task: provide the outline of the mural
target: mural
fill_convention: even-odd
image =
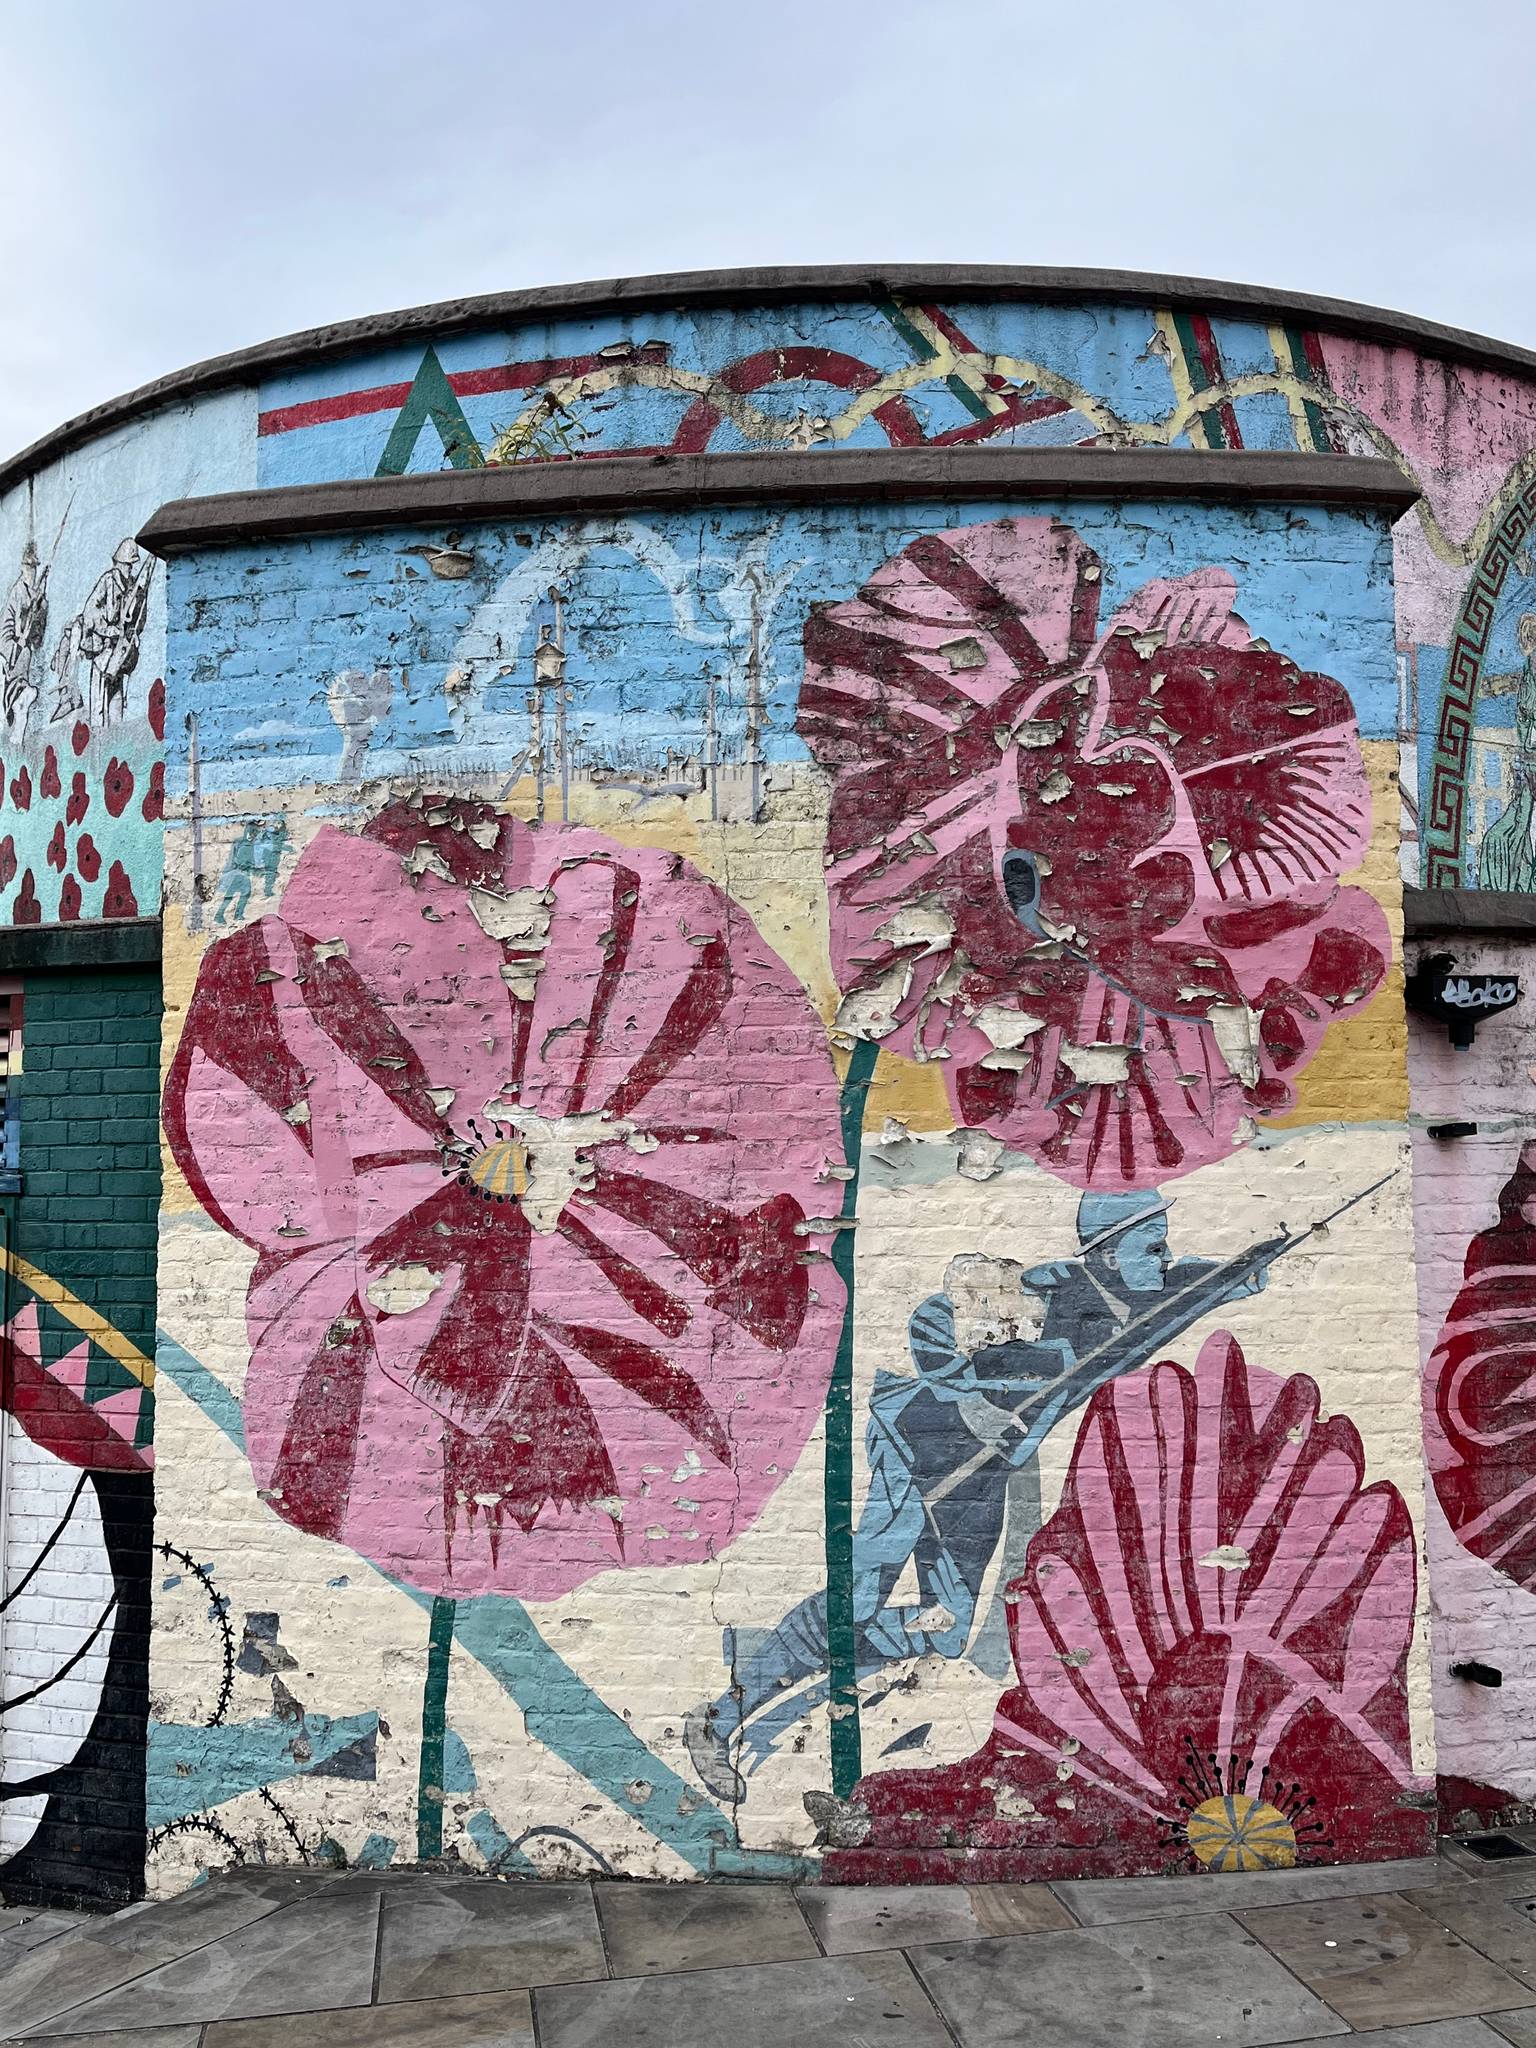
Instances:
[[[1516,379],[1279,322],[1118,305],[920,304],[737,308],[728,316],[684,309],[563,323],[564,354],[517,333],[452,338],[418,356],[397,352],[290,374],[263,390],[258,430],[262,480],[279,483],[435,466],[736,449],[948,445],[1252,448],[1387,455],[1425,494],[1395,535],[1400,660],[1396,712],[1405,875],[1438,886],[1477,879],[1482,837],[1510,796],[1509,716],[1495,667],[1485,679],[1490,627],[1511,568],[1523,578],[1536,458],[1536,393]]]
[[[816,612],[810,625],[799,726],[834,781],[828,825],[834,966],[845,993],[838,1025],[923,1060],[939,1055],[957,1122],[987,1130],[1082,1187],[1140,1187],[1224,1154],[1242,1122],[1292,1108],[1290,1076],[1308,1061],[1330,1022],[1366,1002],[1384,980],[1389,950],[1384,914],[1366,891],[1336,887],[1366,851],[1371,806],[1348,693],[1251,640],[1223,570],[1143,585],[1096,631],[1102,563],[1063,523],[1011,520],[917,541],[875,575],[853,603]]]
[[[1523,1205],[1523,1063],[1501,1077],[1500,1131],[1431,1214],[1432,1157],[1409,1137],[1399,984],[1400,880],[1523,891],[1534,884],[1536,389],[1520,378],[1284,322],[1152,307],[868,301],[592,314],[331,358],[113,434],[0,497],[0,915],[21,924],[167,914],[160,1458],[163,1528],[149,1796],[155,1883],[172,1887],[211,1857],[455,1858],[494,1870],[849,1874],[1229,1867],[1403,1850],[1427,1827],[1431,1674],[1421,1574],[1413,1303],[1383,1281],[1420,1255],[1442,1773],[1480,1813],[1536,1801],[1509,1701],[1450,1688],[1443,1646],[1479,1659],[1529,1600],[1517,1358]],[[154,563],[131,538],[160,502],[208,490],[608,455],[966,445],[1384,454],[1423,492],[1396,530],[1342,509],[1073,502],[758,507],[345,536]],[[1086,1664],[1044,1663],[1071,1572],[1083,1588]],[[1179,1568],[1155,1612],[1139,1588],[1155,1499]],[[1314,1509],[1333,1498],[1372,1571],[1347,1580]]]
[[[843,1304],[831,1275],[814,1290],[804,1258],[819,1226],[806,1223],[838,1148],[835,1076],[804,992],[720,892],[675,856],[630,849],[581,829],[545,836],[482,806],[419,796],[381,811],[356,838],[326,827],[307,846],[273,915],[208,949],[165,1093],[171,1151],[207,1212],[260,1252],[246,1305],[252,1353],[243,1402],[254,1473],[277,1512],[440,1594],[509,1590],[545,1598],[614,1566],[687,1561],[691,1544],[718,1551],[751,1522],[797,1456],[820,1410]],[[662,1520],[646,1476],[683,1458],[690,1462],[688,1514]],[[734,1086],[726,1054],[759,1045],[755,1089]]]
[[[1191,1422],[1192,1514],[1217,1516],[1223,1457],[1242,1466],[1253,1556],[1272,1540],[1297,1584],[1289,1516],[1334,1568],[1307,1486],[1396,1505],[1382,1565],[1391,1622],[1326,1612],[1383,1676],[1359,1704],[1310,1623],[1285,1640],[1286,1700],[1246,1709],[1244,1770],[1213,1786],[1309,1857],[1423,1839],[1424,1671],[1401,1445],[1300,1365],[1360,1259],[1388,1256],[1407,1226],[1398,1034],[1374,1022],[1395,949],[1388,579],[1380,524],[1355,513],[989,506],[959,527],[924,506],[713,513],[476,529],[445,564],[409,533],[193,555],[171,567],[171,675],[203,678],[166,724],[198,739],[168,770],[169,1179],[162,1233],[162,1515],[199,1528],[199,1569],[240,1592],[217,1688],[201,1594],[176,1572],[155,1633],[155,1882],[172,1885],[209,1857],[303,1852],[365,1863],[448,1856],[494,1870],[791,1873],[856,1854],[894,1870],[927,1845],[886,1800],[921,1778],[939,1815],[1018,1652],[1017,1590],[1072,1511],[1067,1457],[1121,1389],[1188,1380],[1231,1441]],[[1196,1862],[1205,1824],[1142,1788],[1151,1832],[1123,1829],[1122,1869]],[[1106,1836],[1053,1814],[1039,1834],[989,1845],[1078,1870],[1115,1861]],[[1191,1739],[1206,1739],[1218,1651],[1169,1626]],[[1323,1712],[1351,1727],[1368,1712],[1381,1740],[1324,1785],[1311,1744]],[[1380,1387],[1412,1387],[1411,1325],[1380,1317]],[[224,681],[221,612],[234,590],[244,623]],[[1277,1359],[1279,1408],[1236,1346]]]
[[[1532,1349],[1536,1334],[1529,1279],[1536,1260],[1536,1147],[1525,1145],[1498,1199],[1498,1221],[1474,1237],[1466,1253],[1464,1284],[1454,1300],[1428,1369],[1426,1447],[1435,1493],[1458,1543],[1527,1591],[1536,1586],[1536,1521],[1533,1517],[1529,1440],[1536,1421],[1531,1409]]]

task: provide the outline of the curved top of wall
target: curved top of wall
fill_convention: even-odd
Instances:
[[[1179,275],[1098,269],[992,265],[849,265],[752,268],[655,274],[460,298],[297,332],[177,370],[68,420],[0,464],[0,493],[76,447],[146,414],[207,393],[248,384],[298,366],[420,337],[437,338],[501,324],[680,305],[801,303],[922,294],[1043,303],[1085,301],[1199,307],[1208,313],[1270,316],[1517,376],[1536,376],[1536,351],[1408,315],[1344,300]]]

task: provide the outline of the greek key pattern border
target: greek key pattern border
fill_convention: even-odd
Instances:
[[[1469,757],[1474,735],[1476,703],[1491,632],[1513,557],[1536,523],[1536,482],[1534,478],[1521,489],[1497,524],[1467,586],[1448,653],[1424,827],[1423,885],[1428,888],[1467,887],[1463,866],[1466,831],[1466,797]]]

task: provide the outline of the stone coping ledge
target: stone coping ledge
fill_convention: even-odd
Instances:
[[[1452,936],[1456,934],[1522,937],[1536,937],[1536,895],[1469,888],[1423,889],[1408,887],[1404,891],[1404,928],[1407,939]]]
[[[160,917],[103,921],[83,921],[44,926],[0,926],[0,973],[11,974],[57,970],[158,964],[162,956],[162,925]]]
[[[785,502],[1072,497],[1146,502],[1172,498],[1225,502],[1341,505],[1399,516],[1417,502],[1418,492],[1392,463],[1383,459],[1248,451],[950,448],[803,453],[614,457],[466,469],[236,492],[174,501],[160,508],[137,536],[141,546],[166,557],[208,547],[403,526],[450,529],[477,521],[599,515],[640,508]]]

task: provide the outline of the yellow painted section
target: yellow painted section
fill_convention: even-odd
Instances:
[[[864,1124],[865,1131],[880,1131],[888,1118],[897,1119],[914,1132],[946,1131],[954,1127],[957,1117],[949,1101],[941,1062],[918,1062],[898,1054],[882,1051],[866,1101]]]
[[[14,1278],[83,1333],[147,1387],[154,1387],[155,1363],[102,1316],[63,1285],[13,1251],[0,1247],[0,1259]]]
[[[494,1144],[477,1156],[468,1167],[468,1177],[472,1183],[490,1195],[520,1197],[527,1192],[527,1156],[524,1146],[516,1140],[503,1140]]]
[[[1404,1121],[1408,1112],[1407,1025],[1402,992],[1402,887],[1398,865],[1399,829],[1398,749],[1394,741],[1361,741],[1361,750],[1373,795],[1372,842],[1365,862],[1342,881],[1368,889],[1385,911],[1393,947],[1393,965],[1380,991],[1362,1010],[1330,1026],[1319,1049],[1297,1080],[1297,1106],[1285,1116],[1264,1120],[1264,1128],[1291,1128],[1327,1122],[1363,1123]]]

